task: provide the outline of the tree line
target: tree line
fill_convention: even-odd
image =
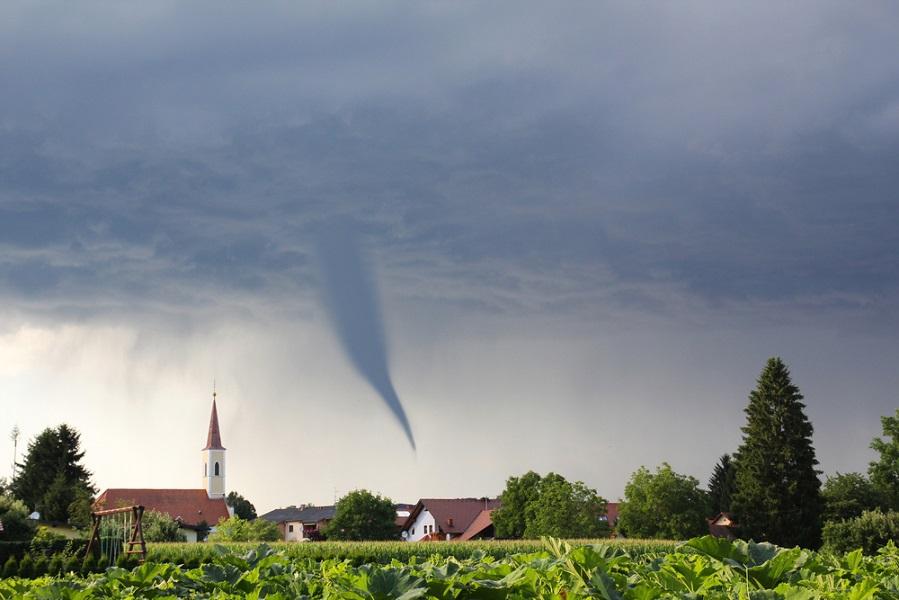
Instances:
[[[709,521],[724,512],[735,522],[735,533],[741,537],[786,546],[820,547],[823,533],[830,533],[830,541],[852,535],[843,531],[853,519],[862,519],[863,530],[853,538],[899,539],[899,511],[899,485],[899,414],[882,417],[883,437],[874,438],[870,446],[880,458],[870,463],[867,476],[859,473],[838,474],[827,478],[822,486],[812,439],[813,427],[805,413],[804,399],[783,361],[776,356],[767,361],[747,402],[740,446],[733,452],[722,455],[714,467],[706,490],[695,477],[677,473],[665,462],[652,471],[642,467],[632,474],[626,485],[615,529],[617,535],[645,538],[685,539],[709,533]],[[606,502],[579,481],[572,486],[582,490],[579,494],[548,494],[544,492],[562,477],[550,472],[547,483],[538,473],[530,472],[520,477],[510,477],[501,496],[502,507],[493,513],[497,537],[528,538],[550,535],[562,537],[593,537],[609,526],[604,519]],[[575,502],[576,496],[592,496],[593,502]],[[554,514],[552,525],[543,515]],[[885,511],[882,516],[870,511]]]
[[[677,473],[665,462],[652,471],[642,466],[628,479],[614,532],[627,537],[684,539],[708,533],[709,519],[726,512],[735,520],[738,536],[788,546],[819,547],[823,531],[845,536],[836,524],[865,517],[868,528],[894,529],[899,542],[899,507],[899,415],[881,417],[883,435],[870,443],[880,458],[870,463],[867,473],[837,473],[822,484],[812,441],[813,427],[805,413],[804,399],[781,358],[769,358],[749,396],[741,443],[734,452],[721,455],[704,490],[696,478]],[[30,442],[24,461],[17,465],[18,475],[7,487],[0,481],[0,515],[9,538],[29,534],[28,510],[38,510],[44,520],[87,527],[95,489],[90,481],[91,474],[83,465],[79,434],[72,427],[63,425],[45,430]],[[534,471],[508,478],[492,517],[497,538],[534,538],[545,536],[564,538],[605,537],[612,532],[606,513],[607,501],[581,481],[571,482],[555,472],[542,476]],[[395,539],[398,534],[392,500],[358,489],[341,498],[325,535],[333,540]],[[226,498],[237,519],[219,525],[221,541],[262,535],[271,539],[274,530],[247,524],[257,517],[253,504],[234,491]],[[149,515],[147,529],[162,542],[177,539],[177,528],[166,522],[165,515]],[[870,515],[870,511],[883,511],[888,521]]]

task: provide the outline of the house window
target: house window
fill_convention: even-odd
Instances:
[[[288,531],[291,533],[295,532],[294,531],[294,524],[293,526],[292,524],[288,526]]]
[[[219,476],[220,474],[220,467],[218,462],[216,462],[214,466],[214,474],[215,476]]]
[[[414,535],[415,535],[415,528],[413,527],[411,531],[411,534]]]

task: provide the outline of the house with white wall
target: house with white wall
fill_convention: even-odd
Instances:
[[[500,506],[499,499],[478,498],[434,499],[420,499],[411,511],[402,528],[402,538],[407,541],[465,540],[493,537],[492,511]]]

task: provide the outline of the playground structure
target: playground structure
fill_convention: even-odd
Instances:
[[[145,507],[140,505],[135,505],[91,512],[92,526],[90,538],[85,551],[85,559],[92,554],[106,557],[109,565],[115,565],[120,555],[139,555],[141,562],[146,558],[146,545],[143,534],[142,525],[142,519]]]

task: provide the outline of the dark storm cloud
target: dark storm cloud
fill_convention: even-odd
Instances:
[[[98,4],[79,14],[34,7],[3,7],[0,41],[0,96],[0,294],[15,302],[93,302],[100,296],[128,306],[191,301],[206,288],[262,294],[306,290],[313,278],[307,258],[316,221],[352,214],[409,299],[456,304],[463,311],[591,314],[600,305],[668,314],[684,307],[764,303],[835,310],[895,302],[899,271],[895,251],[899,238],[899,67],[897,63],[896,8],[819,3],[761,8],[691,3],[651,10],[630,4],[588,5],[563,13],[534,5],[346,7],[325,4],[311,8],[193,10],[174,4],[112,8]]]

